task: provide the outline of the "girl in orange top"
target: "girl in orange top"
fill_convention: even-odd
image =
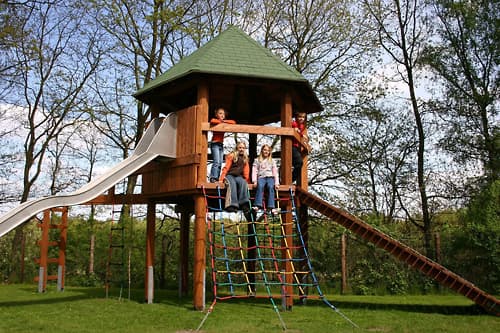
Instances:
[[[223,160],[223,148],[224,132],[213,132],[212,141],[211,139],[210,146],[213,162],[211,169],[209,178],[212,183],[216,182],[219,178],[220,173]],[[215,117],[210,120],[210,125],[213,126],[223,123],[233,124],[237,123],[233,120],[226,119],[226,112],[224,108],[217,108],[215,111]]]

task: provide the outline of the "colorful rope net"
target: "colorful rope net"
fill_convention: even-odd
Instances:
[[[287,196],[280,198],[277,191],[276,201],[278,213],[273,213],[264,206],[259,212],[251,209],[246,212],[227,213],[223,210],[225,198],[218,187],[216,195],[209,195],[203,188],[206,204],[206,219],[208,234],[212,283],[214,299],[206,315],[212,311],[217,301],[238,298],[268,298],[279,318],[284,329],[286,329],[275,300],[281,300],[282,307],[286,310],[287,299],[298,299],[304,303],[307,298],[319,298],[326,304],[355,326],[357,326],[326,299],[320,288],[317,277],[314,273],[298,219],[294,193],[291,187]]]

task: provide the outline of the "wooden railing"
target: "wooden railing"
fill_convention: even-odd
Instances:
[[[267,135],[272,135],[287,136],[295,138],[299,142],[300,142],[307,151],[311,150],[307,142],[303,141],[301,136],[294,129],[290,127],[264,126],[254,125],[230,124],[221,123],[215,126],[210,126],[210,123],[206,122],[207,123],[202,123],[202,130],[205,131],[223,132],[240,133],[258,134]]]

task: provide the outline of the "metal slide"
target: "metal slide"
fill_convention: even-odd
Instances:
[[[86,202],[98,196],[112,187],[117,183],[142,167],[151,161],[158,157],[172,159],[176,157],[176,145],[177,115],[172,113],[165,118],[157,118],[152,121],[145,132],[132,155],[109,170],[104,174],[88,183],[76,191],[68,194],[45,197],[25,202],[0,217],[0,238],[19,225],[25,222],[37,214],[47,209],[56,207],[78,205]]]
[[[296,196],[305,205],[330,218],[335,222],[341,225],[363,239],[388,252],[411,267],[420,271],[424,274],[441,284],[461,294],[470,299],[490,313],[500,316],[500,301],[477,287],[473,284],[413,249],[403,244],[350,214],[329,204],[323,200],[300,188],[296,188]]]

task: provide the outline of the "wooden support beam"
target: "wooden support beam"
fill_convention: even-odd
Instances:
[[[42,233],[41,239],[39,243],[40,245],[40,261],[38,281],[38,292],[41,293],[46,291],[46,285],[48,273],[47,274],[48,266],[48,259],[49,237],[49,231],[50,217],[51,215],[50,210],[45,210],[43,213],[43,218],[41,227]]]
[[[58,291],[63,291],[65,286],[65,272],[66,268],[65,263],[65,259],[67,239],[68,215],[68,207],[63,207],[62,212],[60,225],[59,223],[58,228],[60,231],[60,238],[58,244],[59,248],[58,253],[59,251],[58,266],[58,272],[57,287]]]
[[[202,195],[195,196],[195,211],[194,246],[194,257],[193,280],[193,303],[195,309],[200,311],[204,310],[205,304],[205,281],[206,259],[206,231],[205,216],[206,212],[204,196]]]
[[[195,309],[200,310],[204,310],[205,304],[205,281],[206,259],[206,229],[205,218],[206,212],[205,201],[203,195],[199,194],[194,196],[195,214],[194,247],[193,288],[193,304]],[[200,164],[198,168],[198,175],[196,183],[207,181],[207,153],[208,147],[207,132],[201,130],[203,123],[208,121],[209,90],[206,82],[201,82],[198,87],[198,103],[199,108],[196,121],[196,146],[195,153],[200,153]]]
[[[282,154],[280,171],[282,184],[292,184],[292,136],[283,136],[281,142],[281,150]],[[283,268],[286,271],[285,278],[287,285],[285,292],[288,296],[285,301],[285,306],[287,310],[291,310],[293,305],[293,298],[290,296],[293,295],[293,278],[292,274],[293,270],[291,258],[287,258],[289,254],[286,249],[282,254],[283,259],[287,259]],[[281,123],[282,129],[291,130],[294,136],[296,133],[291,127],[293,111],[292,106],[292,99],[290,93],[284,93],[281,103]],[[284,250],[287,246],[292,253],[293,239],[292,235],[293,231],[293,227],[292,204],[290,199],[286,205],[285,209],[288,213],[284,214],[283,219],[285,235],[282,243]]]
[[[346,252],[347,246],[347,237],[346,233],[343,233],[341,237],[341,294],[346,294],[347,292],[347,256]]]

